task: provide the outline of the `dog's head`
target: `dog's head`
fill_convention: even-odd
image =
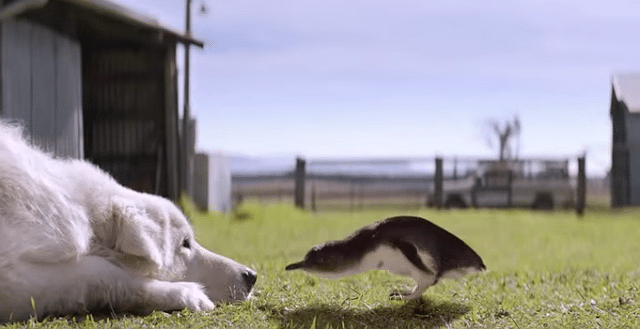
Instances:
[[[257,277],[255,271],[230,259],[208,251],[195,241],[193,231],[187,220],[174,204],[168,200],[160,197],[146,194],[138,194],[139,198],[112,201],[112,213],[115,219],[115,250],[122,254],[118,261],[123,266],[141,275],[167,281],[189,281],[199,283],[203,285],[209,298],[214,302],[244,300],[250,296]]]

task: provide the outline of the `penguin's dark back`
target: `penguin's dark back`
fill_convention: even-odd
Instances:
[[[473,266],[484,267],[482,260],[478,254],[468,245],[462,240],[450,232],[424,218],[413,216],[398,216],[385,219],[370,225],[375,227],[375,231],[382,236],[378,238],[401,239],[406,238],[409,236],[413,237],[410,242],[415,243],[421,249],[428,251],[438,264],[439,270],[445,270],[461,266]]]

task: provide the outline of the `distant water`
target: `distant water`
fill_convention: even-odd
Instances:
[[[434,171],[434,164],[432,160],[416,160],[390,159],[379,160],[360,160],[346,159],[343,161],[309,160],[307,163],[307,173],[326,174],[361,175],[406,176],[417,176],[432,175]],[[230,165],[232,174],[245,176],[256,175],[270,175],[288,173],[295,170],[295,157],[230,157]]]
[[[293,171],[295,167],[295,158],[275,157],[230,157],[229,160],[232,174],[237,175],[247,175],[270,174],[275,174]]]
[[[435,171],[435,161],[431,158],[416,158],[412,159],[400,158],[381,158],[368,160],[355,158],[346,158],[333,160],[319,159],[307,159],[307,173],[334,175],[357,175],[402,176],[432,176]],[[247,176],[262,175],[279,175],[293,172],[295,168],[296,156],[275,156],[257,157],[241,156],[229,156],[230,169],[233,175]],[[477,158],[468,157],[457,160],[444,159],[443,170],[445,176],[464,177],[474,171],[477,167]],[[570,158],[569,171],[572,177],[577,174],[577,162]],[[588,177],[602,177],[602,175],[591,174],[587,171]]]

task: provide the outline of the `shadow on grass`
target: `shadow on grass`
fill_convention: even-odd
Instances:
[[[281,328],[326,328],[330,327],[335,328],[428,328],[444,326],[468,312],[469,308],[462,304],[447,302],[436,302],[423,298],[423,299],[398,305],[382,306],[369,309],[353,308],[347,306],[333,305],[322,305],[291,310],[287,309],[271,309],[266,305],[265,310],[271,312],[270,319],[279,322]]]

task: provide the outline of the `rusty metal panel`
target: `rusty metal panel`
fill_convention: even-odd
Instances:
[[[81,49],[79,43],[67,38],[58,36],[56,40],[56,121],[57,134],[56,143],[56,155],[66,157],[83,158],[84,156],[82,117],[81,64]]]
[[[95,48],[84,49],[83,80],[86,155],[94,162],[112,174],[120,183],[140,191],[166,195],[166,138],[167,134],[165,108],[165,49],[151,48]]]

